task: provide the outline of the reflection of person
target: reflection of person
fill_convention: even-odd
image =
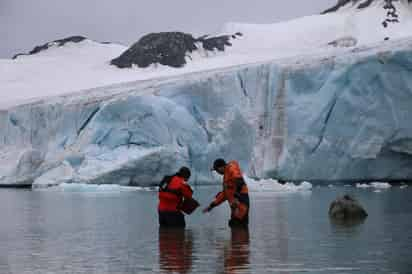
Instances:
[[[192,265],[192,257],[193,247],[192,234],[188,230],[168,228],[162,228],[162,226],[159,230],[159,264],[161,270],[167,273],[186,273],[190,272]]]
[[[249,260],[249,256],[250,252],[249,247],[249,232],[248,228],[238,227],[232,227],[231,230],[231,242],[230,246],[225,248],[224,257],[224,265],[225,273],[237,273],[237,270],[244,270],[248,268],[250,263]]]
[[[186,199],[192,199],[193,192],[190,186],[186,183],[189,179],[191,175],[190,169],[186,167],[182,167],[175,175],[171,176],[165,176],[162,181],[159,187],[159,191],[158,195],[159,199],[158,209],[159,219],[159,223],[161,227],[185,227],[185,221],[183,213],[181,211],[181,206],[185,198]]]
[[[216,172],[223,176],[223,191],[217,194],[215,199],[208,207],[203,210],[204,213],[211,211],[215,207],[227,200],[231,209],[231,218],[228,225],[232,227],[237,226],[247,226],[249,221],[248,215],[249,213],[249,201],[248,188],[243,178],[238,162],[234,161],[227,163],[222,159],[217,159],[214,163],[213,168]]]

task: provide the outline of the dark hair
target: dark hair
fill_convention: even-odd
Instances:
[[[185,167],[181,167],[177,173],[176,174],[176,175],[185,179],[189,179],[191,175],[191,172],[189,168],[184,166]]]
[[[214,162],[213,166],[213,170],[217,170],[218,168],[226,166],[226,163],[224,159],[220,158],[218,160],[217,158]]]

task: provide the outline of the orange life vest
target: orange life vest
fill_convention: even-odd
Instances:
[[[184,180],[184,179],[178,176],[173,176],[168,183],[164,188],[160,188],[158,194],[159,200],[158,209],[159,211],[176,212],[180,211],[180,207],[182,202],[183,202],[183,198],[191,199],[193,192],[191,188]]]
[[[230,161],[226,166],[224,171],[223,180],[223,191],[217,194],[213,204],[215,207],[227,200],[231,208],[232,218],[243,219],[248,216],[249,206],[248,188],[243,178],[241,170],[239,165],[237,161]]]

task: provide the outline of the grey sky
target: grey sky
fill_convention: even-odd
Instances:
[[[72,35],[83,35],[95,40],[119,42],[127,45],[138,40],[143,34],[150,32],[179,30],[192,33],[196,35],[217,32],[225,22],[231,21],[257,23],[269,23],[310,14],[318,13],[336,3],[336,0],[317,0],[313,1],[303,0],[257,0],[253,1],[237,0],[212,0],[206,1],[190,0],[67,0],[0,0],[0,58],[7,58],[18,52],[25,52],[42,43]]]

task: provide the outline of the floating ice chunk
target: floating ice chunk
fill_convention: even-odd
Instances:
[[[291,192],[306,191],[310,191],[313,187],[311,183],[307,182],[303,182],[299,185],[289,182],[285,184],[280,184],[277,180],[271,179],[265,179],[257,180],[244,176],[248,186],[250,192]]]
[[[141,191],[154,191],[158,190],[154,187],[146,187],[124,186],[113,184],[100,184],[102,185],[95,184],[73,183],[63,183],[58,185],[47,188],[42,188],[42,190],[47,190],[61,192],[68,192],[91,193],[113,193],[120,192]]]
[[[383,182],[374,182],[367,184],[357,183],[356,186],[358,188],[370,188],[383,189],[387,189],[392,187],[389,183]]]
[[[408,187],[408,185],[402,185],[401,184],[400,189],[404,189]]]
[[[304,181],[297,187],[301,190],[310,190],[314,187],[313,186],[310,182]]]
[[[384,189],[393,187],[388,183],[382,182],[374,182],[370,184],[375,188],[382,188]]]
[[[358,188],[369,188],[372,187],[368,184],[357,183],[356,186]]]

